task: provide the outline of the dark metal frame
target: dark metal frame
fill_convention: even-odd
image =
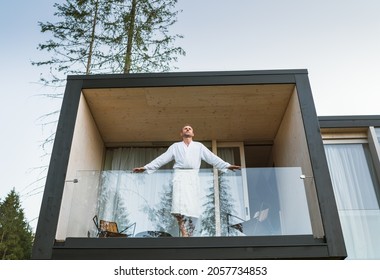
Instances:
[[[322,141],[320,133],[320,129],[309,82],[307,70],[299,70],[241,71],[166,73],[115,75],[68,76],[66,88],[48,172],[34,244],[32,258],[37,259],[219,259],[307,259],[322,258],[341,259],[347,257],[342,233]],[[55,238],[65,179],[81,90],[93,88],[122,88],[145,87],[243,85],[251,84],[296,84],[300,106],[311,163],[313,171],[325,234],[325,239],[316,239],[311,236],[226,237],[186,238],[119,238],[105,239],[83,238],[68,238],[63,242],[57,242]]]
[[[319,119],[319,123],[321,128],[358,128],[365,127],[367,128],[371,126],[378,127],[380,127],[380,115],[362,115],[360,116],[321,116],[317,119]]]

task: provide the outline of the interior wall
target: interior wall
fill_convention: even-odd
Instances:
[[[62,200],[56,238],[58,240],[63,240],[68,236],[83,236],[84,232],[87,232],[88,224],[92,222],[92,218],[96,210],[97,200],[97,185],[89,186],[85,186],[81,184],[80,171],[90,170],[95,171],[99,171],[102,169],[105,147],[101,136],[84,97],[82,93],[80,100],[77,116],[71,148],[69,161],[67,171],[65,187]],[[71,182],[75,179],[79,179],[78,183]],[[75,228],[69,225],[76,223]],[[83,193],[84,189],[87,193]]]
[[[273,144],[260,144],[258,145],[245,145],[244,148],[245,153],[246,167],[251,168],[272,167],[273,167],[272,150],[272,148]]]
[[[303,174],[306,175],[304,182],[310,217],[314,236],[321,239],[324,235],[322,220],[320,214],[320,212],[312,169],[304,129],[296,87],[290,99],[290,100],[279,129],[275,138],[273,148],[273,158],[275,167],[301,167]]]

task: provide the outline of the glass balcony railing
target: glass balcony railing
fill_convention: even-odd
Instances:
[[[200,215],[194,222],[195,229],[193,236],[201,237],[218,236],[257,236],[280,235],[297,235],[312,234],[308,209],[301,168],[249,168],[236,171],[217,172],[212,169],[202,169],[196,174],[200,182],[199,195],[184,195],[180,190],[177,194],[180,200],[197,199]],[[67,182],[65,190],[65,199],[62,206],[58,232],[61,238],[72,237],[99,237],[107,235],[114,236],[138,238],[143,237],[176,237],[180,236],[177,220],[171,213],[173,196],[173,183],[174,170],[160,170],[150,174],[144,173],[137,174],[130,171],[78,171],[77,183]]]

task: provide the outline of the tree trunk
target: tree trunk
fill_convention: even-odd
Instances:
[[[132,0],[132,4],[130,14],[130,18],[129,22],[125,22],[128,33],[127,48],[125,58],[124,73],[128,73],[130,72],[132,59],[131,60],[132,52],[133,39],[135,24],[136,12],[137,0]]]
[[[7,247],[6,246],[8,245],[5,244],[4,252],[3,253],[2,260],[5,260],[6,253],[7,251]],[[1,238],[0,244],[3,243],[4,238],[5,234],[5,230],[4,230],[2,235]]]
[[[88,56],[86,70],[86,75],[88,75],[90,74],[91,60],[92,60],[93,48],[95,40],[95,33],[97,22],[98,11],[99,1],[97,0],[95,6],[95,12],[93,20],[91,37],[90,39],[90,43]]]

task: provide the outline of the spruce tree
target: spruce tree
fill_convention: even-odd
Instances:
[[[49,36],[48,40],[38,45],[39,50],[50,55],[47,59],[32,62],[33,65],[43,68],[41,79],[43,85],[53,88],[44,96],[61,99],[64,91],[59,89],[65,85],[67,75],[77,75],[151,72],[168,71],[176,67],[172,64],[181,56],[186,54],[181,47],[175,46],[176,39],[182,38],[182,35],[169,33],[169,29],[177,22],[177,16],[180,11],[176,9],[177,0],[66,0],[63,4],[54,3],[56,22],[39,22],[41,32]],[[43,114],[40,119],[41,125],[46,131],[50,128],[51,134],[44,139],[41,146],[48,156],[55,138],[55,130],[60,109]],[[47,170],[47,166],[43,166],[43,174]]]
[[[222,236],[232,236],[236,235],[236,231],[230,228],[229,230],[228,217],[228,215],[235,215],[234,204],[235,202],[231,195],[230,190],[231,186],[230,186],[226,177],[227,176],[223,174],[219,174],[219,189],[220,209],[221,231]]]
[[[154,222],[157,230],[169,233],[174,234],[178,231],[178,226],[177,222],[171,213],[172,200],[172,196],[173,184],[169,183],[168,185],[164,185],[160,197],[160,202],[156,206],[152,206],[148,205],[144,207],[144,211],[148,214],[148,217],[150,221]]]
[[[4,260],[16,260],[29,259],[31,258],[31,254],[33,242],[33,234],[29,225],[26,221],[24,213],[20,203],[19,195],[13,189],[7,196],[4,201],[0,201],[0,258]]]
[[[205,236],[214,236],[216,235],[216,231],[215,220],[216,219],[215,212],[215,202],[214,187],[212,183],[208,189],[208,192],[206,196],[206,201],[203,205],[204,209],[204,212],[202,216],[201,225],[201,234]]]
[[[67,75],[77,75],[127,73],[168,71],[174,67],[173,62],[177,61],[179,55],[185,55],[185,51],[180,47],[174,45],[175,41],[183,36],[176,34],[170,34],[169,30],[177,21],[179,11],[175,9],[178,0],[66,0],[63,4],[54,3],[56,22],[39,22],[41,32],[50,37],[47,41],[38,45],[38,50],[50,54],[50,58],[40,61],[33,61],[32,66],[45,67],[40,79],[43,85],[53,87],[54,90],[44,95],[53,98],[62,98],[64,92],[58,89],[64,85]],[[58,110],[44,114],[40,119],[43,127],[57,124]],[[55,138],[54,127],[51,134],[45,138],[41,146],[45,150],[49,149]]]
[[[105,53],[104,62],[112,72],[123,73],[148,72],[169,71],[173,66],[173,62],[177,61],[179,55],[185,55],[184,50],[180,47],[174,45],[175,40],[183,37],[177,34],[171,35],[169,32],[170,27],[176,23],[179,11],[174,10],[178,0],[116,0],[112,6],[112,17],[104,24],[106,36],[103,41],[107,47],[109,53]]]
[[[218,180],[219,182],[219,194],[220,212],[221,234],[223,236],[236,235],[236,232],[229,230],[228,220],[227,215],[234,215],[234,201],[229,191],[230,187],[228,184],[228,182],[223,173],[219,172]],[[202,227],[201,231],[203,235],[208,236],[216,236],[216,230],[215,221],[216,217],[215,212],[215,199],[214,186],[212,181],[208,189],[208,193],[206,196],[206,201],[203,206],[205,210],[203,216],[201,223]]]
[[[54,23],[48,22],[38,22],[42,33],[48,34],[53,37],[43,43],[39,44],[38,49],[50,53],[52,57],[43,61],[31,62],[37,66],[48,66],[50,71],[50,78],[42,77],[41,80],[47,85],[62,85],[68,74],[126,73],[167,71],[174,67],[173,62],[177,61],[178,56],[186,54],[182,48],[174,45],[175,40],[183,36],[177,34],[171,35],[168,29],[177,22],[178,11],[174,9],[178,0],[68,0],[62,4],[53,4],[57,10],[54,15],[60,20]]]

